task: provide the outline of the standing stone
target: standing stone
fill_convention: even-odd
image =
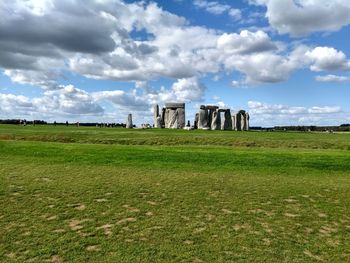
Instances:
[[[132,115],[133,114],[128,114],[128,118],[126,126],[126,128],[132,129],[133,128]]]
[[[200,113],[196,113],[194,123],[194,129],[198,129],[199,114]]]
[[[179,129],[183,129],[184,128],[186,124],[185,113],[185,103],[166,103],[164,108],[163,109],[164,114],[163,115],[165,128]]]
[[[159,113],[159,105],[157,104],[155,105],[154,106],[154,127],[157,128],[162,128],[161,119]]]
[[[246,131],[247,130],[246,123],[246,115],[245,111],[242,111],[241,114],[241,129],[242,131]]]
[[[178,126],[178,120],[177,116],[178,114],[177,110],[171,109],[166,109],[165,128],[167,128],[176,129]]]
[[[164,107],[162,108],[161,119],[161,127],[164,128],[165,128],[165,122],[166,108]]]
[[[156,119],[159,115],[159,105],[157,104],[155,105],[154,106],[154,119]]]
[[[155,128],[162,128],[162,120],[160,116],[159,115],[156,119],[155,126]]]
[[[201,105],[199,114],[198,123],[198,129],[209,129],[208,116],[208,111],[204,105]]]
[[[225,113],[224,117],[225,117],[223,125],[223,130],[232,130],[232,122],[231,113],[230,109],[226,109],[224,115]]]
[[[245,120],[246,122],[245,127],[246,125],[246,131],[249,131],[249,126],[250,126],[249,122],[250,120],[250,116],[248,112],[246,112],[246,116]]]
[[[186,125],[185,112],[185,108],[177,108],[177,127],[175,128],[179,129],[183,129]]]
[[[241,121],[242,117],[241,112],[240,110],[236,115],[236,129],[237,131],[241,131],[242,130]]]
[[[212,116],[211,129],[214,130],[220,130],[221,128],[221,119],[220,112],[219,110],[215,110],[215,112],[214,110]]]
[[[225,121],[222,121],[221,124],[221,130],[224,130]]]
[[[232,116],[232,130],[237,130],[236,123],[236,114],[235,112]]]
[[[208,113],[208,124],[211,125],[212,121],[213,112],[217,110],[218,109],[220,108],[217,106],[211,105],[207,105],[206,108],[209,112]]]

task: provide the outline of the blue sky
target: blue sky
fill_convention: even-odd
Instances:
[[[237,111],[243,109],[250,111],[252,126],[295,125],[337,125],[350,122],[350,59],[349,37],[350,33],[350,2],[346,0],[327,1],[323,0],[249,0],[231,1],[183,0],[135,1],[109,0],[98,1],[68,0],[18,0],[0,4],[0,118],[44,119],[50,121],[83,121],[125,122],[128,113],[133,113],[135,124],[152,123],[152,105],[175,101],[186,102],[186,118],[192,121],[200,104],[214,104]]]

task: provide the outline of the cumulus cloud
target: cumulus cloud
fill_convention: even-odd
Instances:
[[[92,95],[96,101],[107,100],[111,102],[120,108],[122,108],[128,111],[147,111],[150,105],[148,101],[144,97],[137,95],[136,90],[134,90],[130,92],[126,92],[122,90],[114,90],[112,91],[104,91],[96,92],[92,93]]]
[[[148,112],[153,103],[171,101],[199,102],[203,99],[206,89],[200,80],[209,73],[218,76],[234,72],[240,74],[243,78],[233,81],[233,85],[247,86],[286,81],[295,70],[309,67],[314,71],[346,71],[350,69],[349,62],[343,52],[330,47],[319,47],[313,48],[301,45],[290,45],[271,40],[270,35],[262,30],[245,30],[235,33],[227,33],[201,26],[194,26],[184,18],[164,10],[154,2],[144,1],[133,3],[127,3],[121,0],[96,1],[36,0],[22,1],[4,1],[0,5],[0,70],[14,82],[21,84],[27,84],[43,88],[43,96],[38,98],[6,98],[7,106],[2,101],[2,109],[9,109],[9,103],[15,104],[24,100],[31,104],[31,110],[47,114],[77,115],[83,113],[95,115],[107,114],[103,107],[106,103],[116,109],[140,112]],[[81,75],[88,78],[136,82],[136,88],[132,90],[99,91],[92,93],[70,86],[58,85],[66,72]],[[226,13],[234,17],[240,17],[240,11],[228,5],[214,1],[196,0],[197,7],[216,14]],[[173,83],[170,87],[155,88],[148,86],[147,81],[168,77]],[[308,6],[303,4],[297,8],[310,8],[312,0],[308,0]],[[271,1],[262,2],[259,4],[267,4]]]
[[[248,106],[251,112],[255,114],[277,114],[275,115],[282,114],[298,114],[313,113],[317,114],[334,113],[339,113],[342,109],[338,106],[316,106],[308,108],[304,107],[293,107],[281,104],[268,104],[260,102],[254,101],[249,101]]]
[[[47,0],[39,1],[29,0],[24,3],[20,1],[7,2],[0,5],[0,67],[4,69],[5,74],[17,83],[34,85],[49,90],[58,88],[58,80],[64,77],[64,72],[70,71],[93,79],[109,79],[117,81],[147,81],[161,78],[182,79],[189,79],[211,73],[216,74],[224,69],[228,73],[238,70],[245,78],[237,82],[247,85],[265,83],[273,83],[287,80],[294,71],[305,66],[304,62],[295,55],[301,50],[299,46],[287,52],[281,43],[272,41],[268,34],[260,30],[254,31],[244,30],[238,33],[225,33],[199,26],[193,26],[184,18],[165,11],[155,3],[140,2],[128,4],[120,0],[98,1],[69,1]],[[312,70],[348,70],[349,64],[341,51],[332,52],[331,48],[319,51],[317,48],[307,54]],[[235,11],[229,6],[213,1],[196,0],[195,4],[200,8],[205,8],[217,13]],[[146,36],[140,39],[134,36],[141,32],[146,32]],[[332,65],[330,59],[337,60]]]
[[[266,125],[266,124],[278,126],[289,125],[327,125],[337,123],[342,119],[344,114],[339,106],[317,106],[307,107],[295,106],[291,106],[280,104],[271,104],[255,101],[248,101],[248,109],[252,117],[252,121],[253,125]]]
[[[103,113],[101,106],[95,103],[91,95],[87,92],[83,90],[76,88],[72,85],[66,85],[68,86],[63,86],[58,90],[48,91],[44,92],[43,97],[33,99],[33,104],[36,105],[38,111],[40,112],[54,114],[82,115],[97,115]]]
[[[310,59],[311,60],[313,64],[312,64],[310,69],[313,71],[349,71],[350,69],[350,61],[346,59],[346,55],[342,52],[330,47],[317,47],[312,50],[306,52],[306,57]]]
[[[226,57],[224,63],[225,67],[232,70],[235,69],[244,74],[245,78],[241,80],[234,80],[232,83],[233,86],[237,86],[254,85],[268,83],[274,83],[286,81],[293,72],[306,66],[308,62],[304,58],[305,53],[309,49],[305,46],[298,46],[288,54],[284,55],[277,52],[262,52],[255,54],[248,54],[244,56],[239,56],[235,55]]]
[[[330,1],[326,0],[286,0],[282,1],[278,0],[251,0],[248,2],[266,6],[267,9],[266,14],[270,24],[281,34],[289,34],[296,37],[305,36],[315,32],[328,32],[337,31],[350,23],[350,2],[342,0],[334,0]]]
[[[29,98],[21,95],[5,94],[0,94],[0,117],[5,118],[13,117],[38,116],[50,118],[61,116],[66,116],[79,115],[77,116],[92,115],[97,116],[104,113],[104,111],[101,106],[96,103],[90,94],[85,91],[78,89],[71,85],[63,86],[58,90],[53,90],[45,91],[42,97]]]
[[[1,94],[0,92],[0,115],[5,116],[3,117],[8,116],[11,114],[15,114],[16,116],[21,115],[26,115],[34,110],[35,110],[35,105],[26,97],[21,95],[5,94]]]
[[[217,45],[218,49],[223,52],[230,54],[244,54],[259,53],[273,50],[277,50],[277,45],[271,41],[270,37],[263,31],[251,32],[247,30],[242,30],[239,34],[235,33],[229,34],[225,33],[218,38]]]
[[[350,77],[346,76],[342,76],[329,74],[330,75],[320,76],[316,76],[315,79],[316,81],[323,82],[338,82],[336,83],[348,82],[350,81]]]
[[[172,89],[177,100],[182,101],[199,101],[203,99],[204,93],[204,92],[206,88],[203,84],[199,82],[198,78],[194,77],[186,79],[180,79],[175,83],[173,84]]]
[[[172,84],[169,88],[162,87],[159,89],[152,87],[146,82],[137,82],[135,88],[130,91],[118,90],[120,89],[106,91],[88,92],[84,90],[77,88],[72,85],[61,86],[56,90],[48,90],[44,91],[42,96],[31,98],[20,95],[4,94],[0,93],[0,118],[27,118],[35,116],[52,120],[60,117],[69,118],[79,117],[79,119],[83,119],[88,116],[90,117],[89,121],[100,121],[102,119],[116,120],[116,118],[124,117],[129,113],[133,113],[138,121],[142,120],[150,122],[151,110],[154,104],[163,104],[170,101],[177,102],[201,102],[203,98],[206,87],[195,77],[186,79],[179,79]]]
[[[216,15],[220,15],[224,13],[226,13],[236,20],[240,19],[241,17],[241,11],[238,9],[233,8],[229,5],[225,4],[222,4],[216,1],[196,0],[192,3],[198,8],[203,9],[209,13]]]

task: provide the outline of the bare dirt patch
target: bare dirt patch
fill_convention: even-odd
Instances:
[[[75,209],[81,211],[86,209],[86,205],[82,204],[79,204],[79,205],[75,207]]]
[[[308,250],[304,250],[304,254],[310,257],[311,258],[315,259],[317,261],[323,261],[323,259],[319,256],[315,255],[311,252]]]
[[[73,220],[69,222],[69,228],[70,226],[71,230],[76,231],[81,229],[84,227],[80,224],[84,222],[83,220],[74,220],[76,219]]]
[[[135,222],[138,220],[136,218],[130,217],[129,218],[125,218],[118,221],[117,224],[123,224],[131,222]]]
[[[87,246],[86,249],[87,251],[92,252],[100,251],[100,246],[98,245],[89,245],[91,246]]]
[[[100,230],[98,229],[103,229],[105,234],[105,235],[109,236],[112,235],[112,231],[111,229],[113,226],[113,224],[107,224],[103,225],[99,227],[95,228],[97,229]]]
[[[133,207],[132,207],[128,205],[123,205],[123,208],[127,209],[129,212],[137,213],[141,211],[137,208]]]
[[[54,263],[63,263],[63,262],[58,255],[54,255],[53,257],[52,255],[51,262]]]
[[[108,200],[104,198],[98,198],[100,199],[95,199],[95,201],[99,203],[104,202],[108,202]]]
[[[284,216],[291,218],[295,218],[301,216],[299,214],[285,213],[284,212]]]

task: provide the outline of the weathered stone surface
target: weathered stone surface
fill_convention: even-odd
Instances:
[[[211,129],[214,130],[220,130],[221,128],[221,118],[220,113],[217,109],[216,111],[213,111],[212,116]]]
[[[219,107],[214,105],[206,105],[206,109],[210,110],[214,110],[214,111],[218,109],[219,109]]]
[[[162,122],[162,127],[176,129],[181,129],[185,127],[186,126],[185,111],[185,104],[183,103],[166,103],[166,107],[162,109],[162,114],[161,118]]]
[[[247,130],[246,123],[246,115],[245,111],[241,110],[243,111],[240,111],[241,117],[241,130],[243,131]]]
[[[159,108],[158,104],[156,105],[154,105],[154,127],[157,128],[162,128],[162,122],[161,118],[159,114]]]
[[[156,119],[155,124],[155,128],[162,128],[162,120],[160,116],[159,115]]]
[[[177,109],[178,108],[183,108],[184,110],[185,106],[185,103],[166,103],[165,106],[167,108],[173,108]]]
[[[232,114],[230,108],[220,108],[214,105],[201,105],[199,113],[197,113],[194,122],[194,128],[202,129],[223,130],[249,130],[249,115],[246,111],[242,110],[236,113]]]
[[[177,108],[177,127],[175,128],[179,129],[183,129],[186,125],[185,112],[185,108]]]
[[[236,114],[235,112],[232,116],[232,130],[236,130]]]
[[[177,128],[177,111],[173,109],[168,109],[168,107],[165,111],[165,128]]]
[[[194,123],[194,129],[198,129],[199,114],[200,113],[196,113]]]
[[[165,128],[165,116],[166,108],[164,107],[162,108],[161,117],[161,127],[164,128]]]
[[[246,128],[246,132],[247,131],[249,130],[250,122],[249,124],[250,120],[250,116],[248,112],[246,112],[246,126],[245,124]]]
[[[154,106],[154,119],[156,119],[159,115],[159,105],[157,104],[155,105]]]
[[[231,111],[228,109],[225,110],[224,118],[225,118],[224,120],[222,129],[225,130],[232,130],[232,124]]]
[[[128,114],[128,118],[126,126],[126,128],[132,129],[133,128],[132,115],[133,114]]]
[[[241,123],[242,116],[240,110],[236,115],[236,129],[237,131],[241,131],[242,129],[242,125],[241,127],[242,121]]]
[[[201,108],[199,113],[198,124],[198,129],[209,129],[208,116],[208,110],[204,109]]]
[[[216,109],[208,109],[208,126],[211,128],[212,119],[213,113],[215,110]]]

